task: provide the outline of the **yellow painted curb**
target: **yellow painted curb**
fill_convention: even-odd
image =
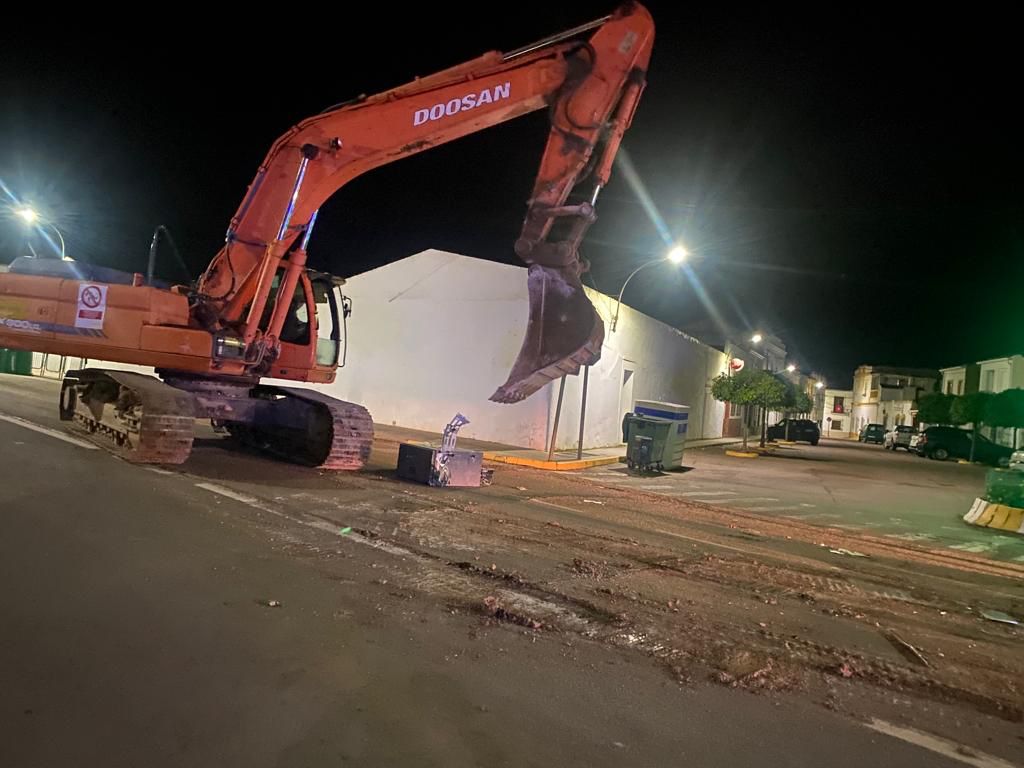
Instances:
[[[585,469],[593,467],[616,463],[621,460],[617,457],[602,457],[578,460],[549,461],[489,452],[483,452],[483,459],[488,461],[528,467],[537,469],[555,471],[569,471]]]
[[[782,440],[778,440],[774,442],[776,442],[780,445],[795,445],[796,441]]]
[[[1024,534],[1024,509],[989,502],[981,498],[977,498],[969,511],[964,515],[963,520],[969,524],[1017,533]]]
[[[745,452],[741,451],[725,450],[725,455],[740,458],[755,458],[759,456],[759,454],[755,452]]]

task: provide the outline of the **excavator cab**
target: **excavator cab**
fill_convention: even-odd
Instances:
[[[321,383],[334,381],[336,368],[344,365],[347,348],[346,320],[351,311],[351,300],[339,291],[345,280],[328,274],[306,269],[297,282],[280,335],[280,352],[270,369],[268,376]],[[274,279],[261,325],[265,329],[273,313],[283,274],[283,269]]]

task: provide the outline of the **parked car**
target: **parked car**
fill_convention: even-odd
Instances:
[[[820,439],[820,429],[815,422],[805,419],[783,419],[776,424],[768,427],[766,434],[769,440],[784,440],[808,442],[812,445],[817,445]]]
[[[904,448],[909,451],[911,448],[914,436],[918,433],[917,429],[908,425],[897,425],[884,434],[883,447],[894,451],[900,448]]]
[[[858,438],[859,442],[870,443],[883,444],[886,430],[883,424],[867,424],[860,431]]]
[[[1008,467],[1018,471],[1024,472],[1024,450],[1016,450],[1010,457]]]
[[[934,426],[926,429],[919,437],[915,449],[918,455],[939,460],[945,460],[950,458],[969,459],[971,454],[971,432],[955,427]],[[1014,451],[1010,448],[995,443],[979,434],[977,440],[974,455],[975,461],[996,466],[1007,466]]]

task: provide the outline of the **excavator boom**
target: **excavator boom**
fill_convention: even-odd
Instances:
[[[263,325],[270,283],[284,267],[282,296],[289,296],[305,263],[305,249],[321,205],[344,184],[366,171],[540,109],[550,110],[551,129],[515,253],[531,267],[529,278],[530,314],[524,343],[509,378],[491,398],[500,402],[516,402],[555,378],[599,359],[604,327],[583,292],[579,277],[586,268],[579,258],[579,244],[594,218],[593,204],[609,176],[614,157],[640,97],[653,41],[653,22],[642,5],[627,4],[608,17],[507,54],[492,52],[466,63],[375,96],[334,108],[300,123],[272,146],[228,228],[225,244],[202,277],[195,314],[213,329],[226,327],[238,330],[247,346],[274,346],[285,318],[286,302],[276,308],[268,324]],[[567,204],[571,193],[584,184],[587,190],[573,203]],[[592,30],[590,39],[570,41],[565,38]]]

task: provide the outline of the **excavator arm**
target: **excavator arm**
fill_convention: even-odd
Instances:
[[[604,18],[510,53],[491,52],[474,60],[380,94],[341,105],[303,121],[276,141],[259,169],[229,227],[224,245],[203,275],[189,311],[194,323],[209,330],[236,332],[245,345],[247,360],[257,371],[276,356],[291,297],[305,267],[307,246],[320,206],[348,181],[374,168],[541,109],[549,109],[551,129],[515,252],[529,267],[530,314],[524,343],[507,382],[491,396],[498,403],[522,400],[551,380],[599,360],[604,326],[583,291],[579,277],[586,268],[579,256],[579,245],[594,217],[593,203],[608,180],[614,157],[643,89],[654,33],[652,18],[642,6],[631,2]],[[270,313],[266,310],[275,280],[279,283]]]

